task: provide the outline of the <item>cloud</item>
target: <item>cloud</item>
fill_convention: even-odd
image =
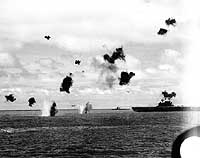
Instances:
[[[165,49],[164,53],[165,55],[166,56],[170,58],[176,58],[181,56],[181,53],[175,50],[169,49]]]
[[[178,80],[180,81],[181,78],[184,70],[184,56],[183,52],[178,51],[174,49],[165,49],[162,51],[158,53],[160,54],[156,56],[156,60],[154,56],[152,60],[153,63],[147,64],[143,67],[143,71],[146,76],[145,75],[145,79],[149,79],[153,78],[157,83],[156,79],[168,80],[173,79],[177,81]]]
[[[94,94],[102,95],[107,94],[111,94],[111,90],[107,89],[108,90],[104,90],[97,88],[86,88],[78,90],[79,93],[83,95]]]
[[[20,65],[18,60],[15,55],[14,55],[7,53],[0,53],[0,67],[3,68],[12,68],[16,67]]]
[[[165,49],[161,54],[159,63],[157,64],[157,68],[147,68],[146,71],[148,74],[153,75],[158,78],[164,78],[166,79],[173,78],[177,80],[179,80],[181,77],[182,72],[183,74],[184,68],[184,57],[183,53],[180,53],[179,51],[171,49]]]
[[[164,52],[161,57],[161,63],[164,64],[169,64],[177,66],[183,66],[184,60],[184,55],[177,51],[178,50],[169,49],[165,49]]]
[[[151,68],[146,68],[145,71],[150,74],[156,74],[157,72],[158,71],[154,68],[149,67]]]
[[[125,54],[126,58],[125,56],[125,62],[121,62],[120,60],[117,60],[116,63],[120,69],[121,70],[132,71],[136,70],[141,69],[141,61],[132,55],[128,54]]]
[[[20,88],[1,88],[0,91],[0,93],[6,93],[4,92],[9,93],[22,93],[22,89]]]
[[[93,96],[116,93],[115,99],[122,93],[128,91],[141,101],[144,100],[143,94],[146,90],[141,85],[149,87],[154,86],[157,88],[167,83],[163,83],[170,78],[171,72],[178,72],[176,78],[179,74],[179,66],[181,69],[182,54],[177,47],[180,40],[184,34],[183,23],[186,24],[180,12],[181,8],[180,1],[176,2],[170,0],[168,1],[150,0],[147,4],[145,0],[128,0],[125,2],[121,0],[100,1],[90,0],[79,1],[81,0],[70,1],[60,0],[59,3],[55,0],[28,0],[15,1],[10,0],[0,1],[0,18],[1,22],[0,29],[0,49],[3,55],[0,54],[0,74],[2,83],[1,87],[6,87],[12,82],[13,87],[20,87],[25,95],[32,94],[42,98],[44,94],[41,89],[47,90],[49,94],[64,101],[73,100],[80,100],[81,96],[89,93],[88,98],[95,99]],[[111,67],[113,71],[107,71],[104,73],[100,70],[111,68],[103,61],[102,55],[110,51],[104,52],[103,45],[105,45],[109,48],[114,49],[122,45],[130,52],[125,52],[126,58],[126,62],[116,61],[116,66]],[[62,80],[69,72],[73,73],[74,85],[73,83],[71,98],[66,97],[66,95],[57,93],[61,84]],[[156,35],[159,28],[165,25],[164,20],[174,16],[178,22],[176,28],[171,28],[166,38],[164,38]],[[131,81],[130,85],[125,87],[118,87],[118,79],[121,71],[135,72],[136,76]],[[100,73],[104,78],[103,82],[115,84],[112,90],[106,89],[98,81]],[[81,66],[74,65],[74,61],[77,58],[81,59]],[[43,36],[50,35],[52,39],[46,40]],[[158,55],[157,51],[167,49]],[[103,97],[100,97],[101,102],[105,101]],[[94,62],[91,67],[91,57]],[[162,76],[163,82],[158,82]],[[11,76],[11,80],[6,80]],[[145,79],[150,82],[144,82]],[[133,47],[125,47],[132,45]],[[170,47],[175,46],[175,48]]]
[[[20,1],[20,6],[17,1],[14,2],[9,0],[1,2],[1,6],[3,6],[0,12],[0,17],[1,23],[0,34],[2,31],[2,38],[8,37],[13,42],[17,41],[23,43],[35,41],[39,41],[40,43],[53,44],[74,51],[91,51],[99,49],[104,44],[110,45],[115,47],[130,41],[135,42],[146,42],[150,43],[155,42],[157,43],[176,40],[180,33],[172,34],[165,40],[160,40],[156,33],[158,28],[164,24],[164,20],[169,17],[176,15],[179,19],[179,11],[181,8],[173,3],[169,2],[167,6],[157,1],[149,5],[147,5],[144,1],[138,0],[134,1],[128,0],[125,2],[121,0],[113,1],[115,0],[105,1],[107,0],[98,1],[86,0],[83,2],[79,0],[68,2],[64,0],[60,0],[59,3],[55,0],[49,1],[45,0],[42,2],[38,0],[31,0],[28,2],[24,0]],[[47,42],[43,37],[46,34],[52,35],[52,39]],[[178,28],[175,32],[179,32]],[[145,20],[150,19],[152,20]]]
[[[162,70],[172,72],[174,72],[174,67],[171,65],[166,64],[162,65],[159,65],[159,69]]]
[[[78,52],[88,52],[92,50],[93,51],[101,49],[102,45],[103,44],[105,43],[111,47],[115,47],[121,45],[119,44],[125,43],[121,40],[113,39],[105,38],[99,37],[101,38],[95,37],[86,37],[88,36],[87,33],[84,37],[80,36],[74,36],[64,35],[58,36],[55,40],[55,44],[63,48]],[[78,46],[77,44],[78,42]]]
[[[11,53],[4,52],[0,52],[0,69],[2,72],[2,74],[4,74],[6,73],[6,75],[7,76],[13,76],[15,80],[20,77],[24,76],[28,76],[30,77],[31,75],[24,67],[21,63],[20,60],[15,54]],[[4,77],[5,75],[3,75]]]
[[[63,66],[64,64],[59,62],[54,59],[50,58],[41,58],[37,61],[35,62],[40,64],[40,66],[46,67],[52,69],[56,69]]]
[[[49,79],[51,80],[62,76],[62,73],[63,75],[65,71],[64,70],[65,68],[64,61],[58,60],[59,59],[54,59],[54,57],[47,57],[33,56],[31,59],[23,60],[22,64],[24,68],[25,68],[27,72],[41,79],[41,78],[45,79],[45,76]]]

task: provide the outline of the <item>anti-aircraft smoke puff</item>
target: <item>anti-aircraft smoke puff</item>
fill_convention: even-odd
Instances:
[[[69,76],[67,76],[64,78],[62,83],[61,84],[60,90],[61,92],[64,91],[67,93],[71,93],[70,92],[69,90],[73,83],[72,77],[72,73],[70,73]]]
[[[30,97],[32,98],[29,98],[28,103],[29,101],[29,105],[31,108],[33,104],[37,102],[36,101],[34,97]]]
[[[165,99],[169,99],[169,101],[172,97],[176,97],[176,93],[175,92],[169,93],[167,91],[163,91],[162,94],[163,95]]]
[[[125,62],[125,57],[124,52],[122,47],[120,48],[116,48],[116,51],[113,52],[112,56],[110,56],[107,54],[106,54],[103,56],[105,61],[110,62],[108,63],[114,64],[115,62],[115,60],[120,59],[120,60],[124,60]]]
[[[176,20],[174,19],[168,18],[170,19],[165,20],[166,25],[170,26],[169,25],[175,26],[176,22]]]
[[[13,94],[8,94],[10,95],[5,95],[6,101],[14,102],[16,99]]]
[[[124,72],[121,72],[121,77],[118,79],[120,80],[119,85],[127,85],[130,81],[130,80],[134,75],[135,77],[135,73],[131,72],[130,73],[126,72],[122,71]]]

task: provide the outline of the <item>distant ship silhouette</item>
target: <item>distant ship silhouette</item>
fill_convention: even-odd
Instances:
[[[200,107],[192,107],[180,106],[176,106],[172,104],[171,98],[176,96],[176,94],[177,93],[173,92],[171,94],[166,92],[165,90],[163,93],[162,91],[163,96],[164,96],[158,104],[157,106],[153,107],[132,107],[132,110],[136,112],[165,112],[182,111],[200,111]]]
[[[112,109],[113,110],[130,110],[127,108],[122,108],[118,106],[117,107]]]

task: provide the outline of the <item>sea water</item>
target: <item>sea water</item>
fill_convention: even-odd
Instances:
[[[180,133],[189,128],[198,124],[198,122],[192,124],[188,118],[192,116],[193,112],[163,112],[137,113],[130,110],[125,111],[107,110],[92,110],[91,113],[80,115],[77,110],[59,110],[58,115],[54,117],[42,117],[40,111],[0,111],[0,157],[71,157],[93,157],[102,158],[100,157],[110,158],[120,157],[149,158],[170,157],[172,143]],[[200,113],[195,112],[198,116]]]

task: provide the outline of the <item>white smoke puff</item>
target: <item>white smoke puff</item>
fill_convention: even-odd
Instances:
[[[49,101],[45,100],[44,100],[42,110],[41,108],[42,112],[42,116],[50,116],[50,111],[51,103]]]

